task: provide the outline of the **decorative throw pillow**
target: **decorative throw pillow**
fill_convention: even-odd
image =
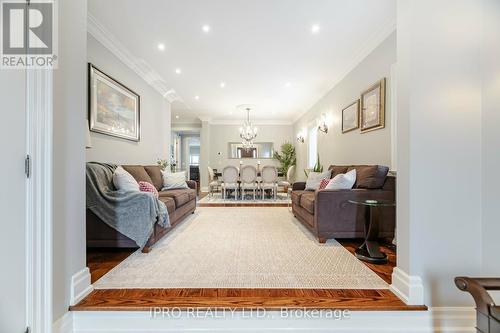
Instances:
[[[331,190],[348,189],[352,189],[356,181],[356,170],[354,169],[344,174],[340,174],[336,175],[333,179],[330,180],[326,187],[326,189]]]
[[[136,181],[131,174],[124,170],[122,166],[118,166],[115,170],[113,174],[113,183],[116,189],[120,191],[131,192],[140,192],[139,185]]]
[[[179,189],[183,189],[188,188],[188,186],[186,182],[186,172],[182,172],[170,173],[166,172],[162,172],[163,176],[163,186],[162,190]]]
[[[325,189],[326,187],[330,181],[330,179],[322,179],[319,186],[319,190]]]
[[[140,181],[139,184],[139,188],[141,192],[149,192],[153,194],[157,199],[159,196],[157,189],[151,183],[143,181]]]
[[[306,186],[305,190],[309,190],[313,191],[318,189],[320,184],[321,180],[326,178],[330,179],[331,175],[331,171],[329,170],[321,173],[315,172],[310,172],[308,176],[308,178],[306,182]]]

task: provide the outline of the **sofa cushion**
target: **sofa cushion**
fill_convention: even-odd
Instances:
[[[163,202],[166,205],[169,215],[173,213],[174,212],[176,208],[175,205],[175,201],[173,198],[164,196],[165,197],[160,197],[159,200]]]
[[[158,198],[159,196],[157,189],[155,188],[153,184],[146,182],[140,181],[139,184],[139,188],[141,192],[148,192],[153,194],[155,198]]]
[[[306,210],[311,214],[314,214],[314,208],[315,196],[315,192],[307,191],[303,193],[300,198],[300,206]]]
[[[155,166],[153,165],[151,166],[144,166],[144,168],[150,177],[152,181],[152,183],[159,192],[162,189],[163,185],[163,180],[161,170],[159,166]]]
[[[117,190],[127,192],[140,192],[140,187],[138,183],[134,177],[122,167],[118,166],[115,170],[112,177],[114,186]]]
[[[336,175],[341,174],[345,174],[347,171],[349,167],[350,166],[341,166],[329,165],[331,166],[327,169],[331,171],[331,178],[334,178]]]
[[[373,165],[369,166],[365,165],[356,165],[348,168],[348,172],[356,168],[357,179],[354,188],[378,189],[382,188],[384,184],[389,168],[384,166]]]
[[[168,197],[173,198],[175,202],[176,208],[178,208],[185,204],[191,200],[190,198],[194,199],[192,195],[190,195],[190,192],[195,192],[195,191],[191,189],[175,189],[173,190],[168,190],[159,192],[160,197]],[[196,197],[196,192],[193,196]]]
[[[143,166],[137,165],[122,165],[123,168],[132,175],[137,182],[142,181],[150,183],[153,183],[152,180],[146,171]]]

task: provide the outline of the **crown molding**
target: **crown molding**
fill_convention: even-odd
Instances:
[[[92,14],[88,13],[87,16],[87,32],[92,36],[128,67],[138,75],[149,85],[159,93],[163,97],[171,103],[174,101],[182,101],[181,97],[174,90],[170,88],[166,82],[145,60],[135,57],[123,44],[119,42],[117,38],[99,22]]]
[[[352,60],[345,68],[340,74],[336,80],[321,94],[319,99],[315,98],[315,100],[310,103],[310,106],[296,116],[293,121],[294,125],[298,121],[305,115],[329,92],[333,89],[353,70],[367,57],[386,39],[396,30],[396,20],[392,20],[389,22],[371,36],[366,41],[352,59]]]
[[[289,126],[293,125],[293,121],[283,120],[254,120],[253,119],[252,124],[256,126],[269,125]],[[209,120],[209,124],[212,125],[240,125],[242,124],[242,120],[228,120],[220,119],[222,120],[211,119],[213,120]]]

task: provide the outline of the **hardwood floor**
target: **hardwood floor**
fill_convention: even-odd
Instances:
[[[70,308],[73,311],[149,311],[155,307],[177,308],[184,309],[191,308],[212,309],[219,308],[239,310],[257,308],[270,310],[283,308],[336,309],[348,309],[357,311],[372,310],[388,311],[415,310],[426,310],[426,306],[407,306],[389,290],[322,289],[237,289],[212,288],[208,289],[120,289],[94,290],[91,294],[78,304]],[[133,249],[89,249],[87,255],[87,264],[91,273],[92,284],[136,250]],[[391,284],[391,275],[396,263],[396,247],[389,243],[381,243],[381,251],[388,255],[388,263],[384,265],[376,265],[362,262],[387,282]],[[352,253],[362,243],[363,239],[347,240],[338,239],[341,244]]]
[[[87,267],[89,268],[91,275],[91,283],[95,282],[117,265],[124,260],[138,249],[133,249],[95,248],[87,249]]]
[[[362,261],[361,262],[367,266],[386,282],[391,285],[392,281],[392,273],[395,266],[396,268],[396,247],[389,241],[385,242],[381,242],[380,250],[387,255],[388,259],[387,263],[383,265],[378,265],[369,263]],[[363,239],[337,239],[337,241],[353,254],[358,247],[363,243]]]
[[[426,306],[407,306],[388,290],[354,290],[346,289],[342,290],[324,289],[113,289],[106,290],[95,290],[79,304],[69,309],[73,311],[150,311],[153,307],[187,309],[191,308],[212,309],[236,309],[241,310],[254,308],[273,310],[285,308],[331,309],[346,309],[358,311],[376,310],[385,311],[403,311],[426,310]]]

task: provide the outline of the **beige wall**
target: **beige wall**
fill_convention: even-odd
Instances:
[[[86,161],[110,162],[120,164],[154,164],[158,158],[168,159],[169,153],[171,112],[169,103],[163,97],[94,38],[88,34],[88,50],[87,59],[98,68],[140,95],[140,108],[141,138],[140,142],[135,142],[97,133],[91,132],[92,148],[86,151]]]
[[[384,41],[341,81],[302,116],[294,125],[294,136],[303,129],[313,124],[321,117],[322,113],[326,113],[330,121],[328,134],[318,133],[318,151],[322,164],[325,168],[331,164],[378,164],[391,166],[391,87],[392,83],[390,79],[391,67],[396,61],[396,33],[394,32]],[[387,79],[386,94],[386,120],[384,129],[374,131],[362,134],[357,130],[342,134],[341,129],[341,120],[342,108],[350,104],[360,97],[360,94],[373,84],[384,77]],[[305,176],[302,170],[307,166],[307,138],[304,144],[295,142],[297,149],[297,177],[302,180]]]
[[[482,21],[481,13],[482,1],[462,0],[399,0],[398,5],[398,163],[397,203],[398,249],[397,266],[407,274],[421,277],[424,288],[424,303],[429,307],[471,306],[473,302],[471,296],[458,291],[452,280],[457,276],[477,276],[481,274],[481,180],[481,84],[480,46]]]
[[[482,275],[500,276],[500,266],[498,262],[498,253],[500,253],[500,243],[497,238],[500,233],[500,223],[498,223],[498,205],[500,182],[498,175],[500,168],[500,156],[499,152],[500,142],[500,133],[497,128],[500,123],[500,45],[497,40],[500,33],[500,2],[496,0],[484,0],[482,22],[483,26],[481,59],[482,79],[482,168],[482,216],[483,220],[482,229]]]
[[[231,165],[238,166],[240,159],[228,159],[228,142],[241,142],[239,135],[239,125],[211,125],[210,152],[210,156],[209,165],[214,168],[221,170],[224,166]],[[281,144],[287,141],[292,142],[293,135],[292,126],[290,125],[258,125],[258,136],[255,142],[274,142],[274,149],[279,151]],[[261,161],[261,165],[271,164],[272,165],[278,165],[277,161],[273,159],[258,159]],[[258,160],[254,159],[242,159],[243,163],[247,164],[256,165]]]
[[[86,0],[73,0],[71,1],[59,1],[58,7],[59,41],[59,68],[53,71],[53,104],[53,247],[53,319],[56,320],[69,310],[71,277],[86,267],[85,213],[85,135],[83,123],[86,117],[86,38],[87,4]]]

